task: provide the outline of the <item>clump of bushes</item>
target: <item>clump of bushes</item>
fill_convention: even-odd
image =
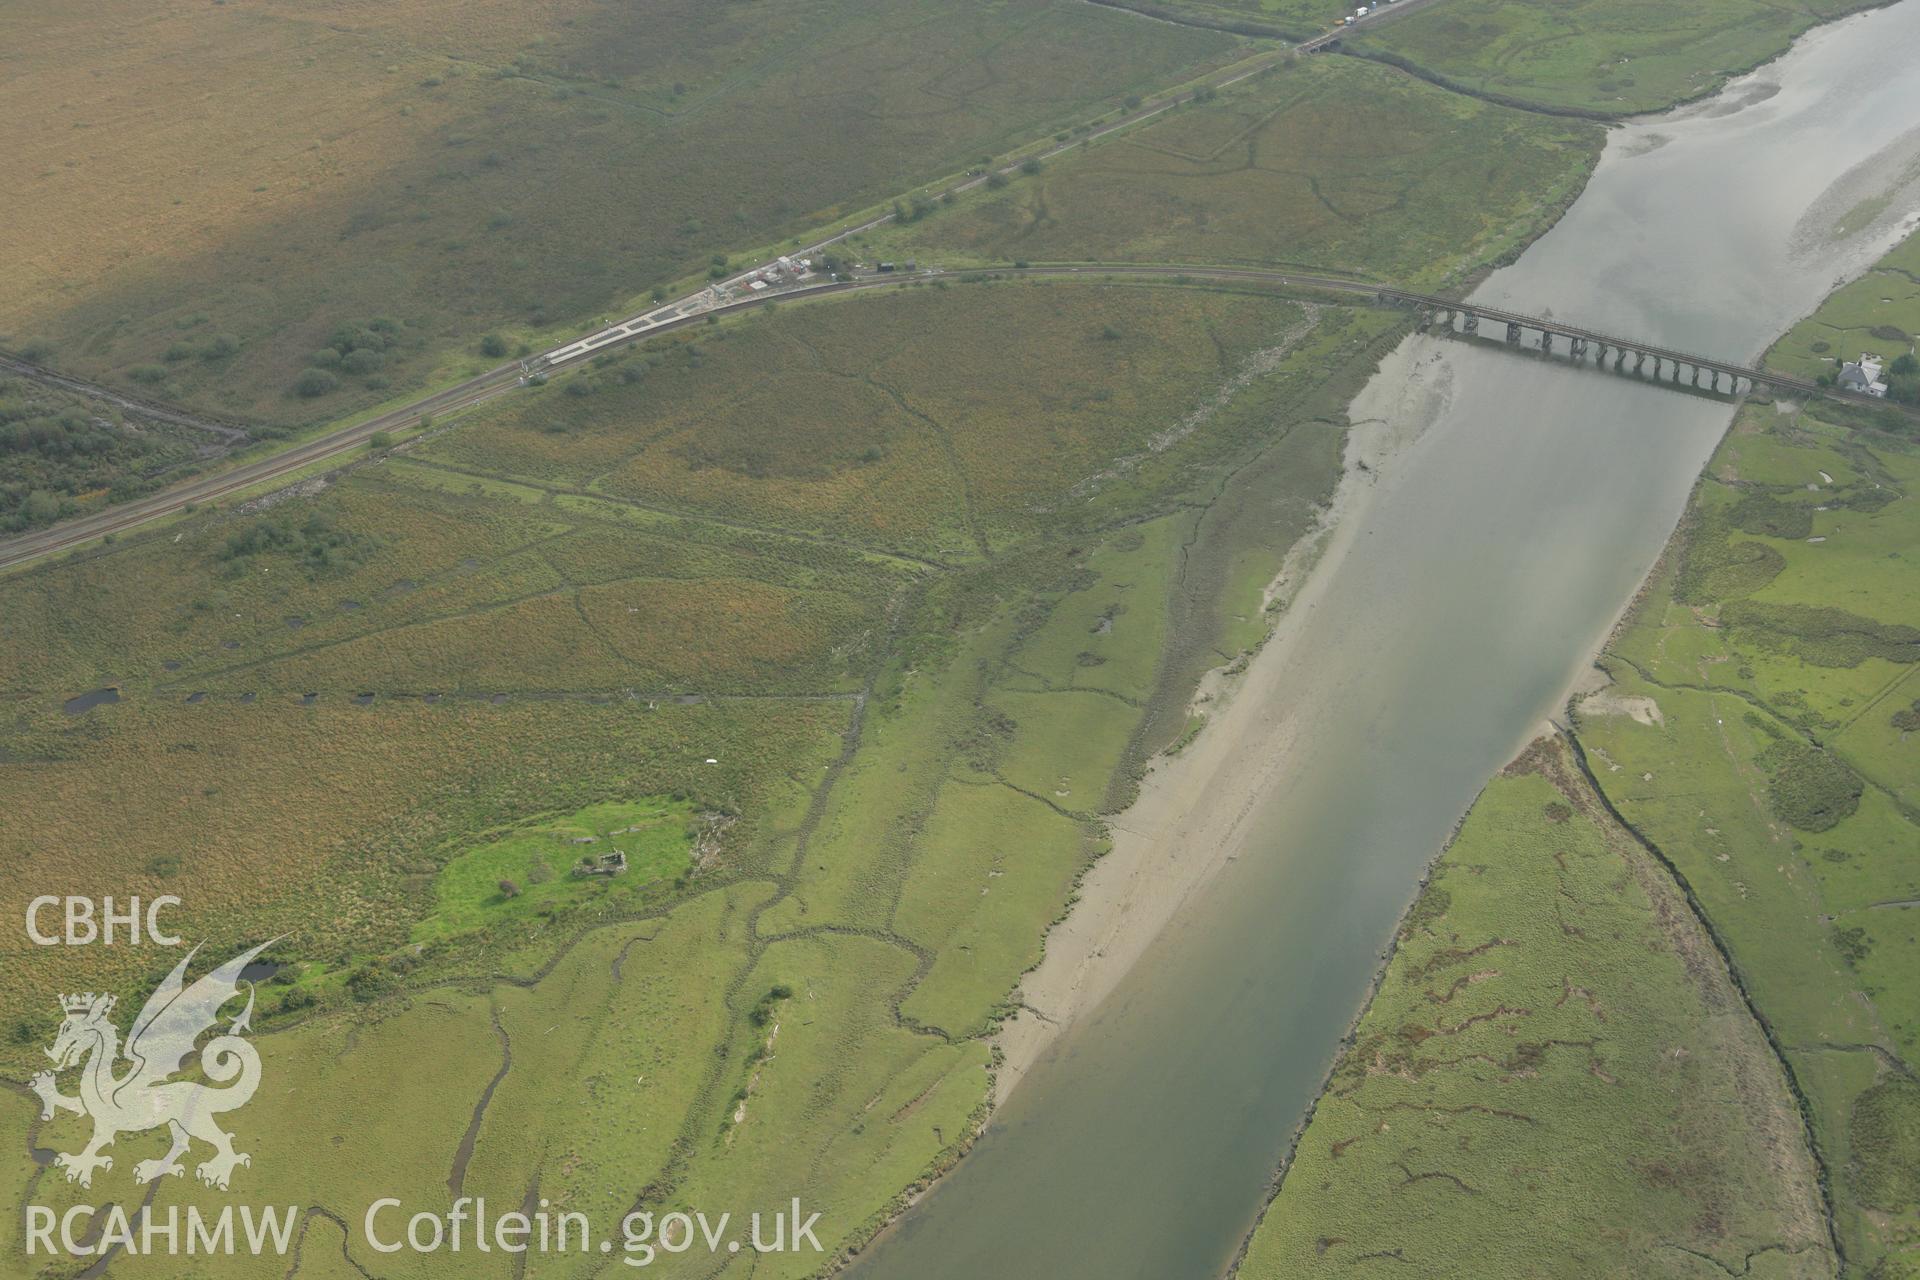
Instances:
[[[108,409],[69,407],[57,397],[50,400],[22,382],[0,379],[0,535],[48,524],[76,512],[81,495],[105,491],[116,503],[150,490],[171,462],[181,459],[191,449],[163,433],[123,431],[118,412]]]
[[[1760,753],[1759,762],[1767,772],[1770,802],[1778,818],[1799,829],[1815,833],[1830,830],[1857,810],[1865,786],[1858,775],[1827,752],[1796,742],[1783,740],[1772,743]]]
[[[346,982],[347,991],[356,1001],[367,1002],[398,988],[405,976],[418,968],[421,961],[417,955],[405,951],[374,959],[349,973]]]
[[[385,356],[383,352],[367,348],[356,348],[344,354],[341,361],[341,366],[346,372],[360,376],[366,376],[376,372],[385,365]]]
[[[1848,668],[1874,657],[1901,664],[1920,661],[1920,627],[1882,622],[1836,608],[1733,600],[1721,610],[1721,622],[1740,639],[1792,654],[1813,665],[1832,668]]]
[[[305,370],[294,382],[294,391],[303,398],[318,398],[329,394],[339,387],[339,378],[326,369],[316,367]]]
[[[793,993],[791,988],[784,984],[776,984],[763,995],[748,1015],[749,1022],[756,1027],[764,1027],[772,1020],[774,1009],[779,1002],[791,998]]]
[[[1898,1075],[1893,1075],[1859,1095],[1848,1125],[1855,1166],[1851,1180],[1862,1204],[1889,1213],[1902,1213],[1920,1203],[1920,1081]]]
[[[324,513],[315,512],[301,523],[270,515],[231,535],[219,553],[219,559],[237,567],[259,555],[272,554],[289,557],[314,577],[364,562],[380,546],[377,539],[337,527]]]
[[[897,222],[904,223],[917,222],[936,210],[937,204],[934,199],[922,193],[916,193],[906,202],[895,200],[892,207],[892,215]]]
[[[1784,501],[1769,492],[1753,491],[1742,497],[1728,513],[1733,524],[1745,532],[1785,539],[1801,539],[1810,535],[1812,530],[1812,510],[1807,504]]]
[[[299,375],[293,386],[294,393],[303,398],[321,398],[338,389],[341,380],[335,371],[366,379],[370,385],[387,386],[379,371],[386,366],[402,339],[405,325],[387,317],[376,317],[364,322],[342,324],[333,331],[327,343],[309,356],[308,368]]]
[[[1732,523],[1725,514],[1711,514],[1690,518],[1675,587],[1675,598],[1686,604],[1710,604],[1756,591],[1768,584],[1785,569],[1785,559],[1780,551],[1763,543],[1748,541],[1728,543]]]
[[[1888,399],[1907,405],[1920,405],[1920,361],[1911,353],[1904,353],[1889,364],[1884,374],[1888,387]]]

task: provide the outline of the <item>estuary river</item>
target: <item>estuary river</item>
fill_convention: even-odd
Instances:
[[[1409,338],[1356,403],[1354,417],[1397,446],[1353,488],[1350,509],[1294,609],[1289,640],[1262,653],[1243,693],[1290,754],[1259,794],[1234,857],[1180,912],[1095,1012],[1071,1026],[1012,1093],[971,1155],[869,1252],[855,1272],[864,1280],[1204,1278],[1223,1272],[1256,1217],[1290,1134],[1311,1102],[1422,871],[1480,788],[1559,705],[1661,549],[1731,413],[1727,406],[1601,373],[1435,338]],[[1750,358],[1897,239],[1920,201],[1920,0],[1907,1],[1809,34],[1790,54],[1705,103],[1616,129],[1591,184],[1555,230],[1479,289],[1476,299],[1706,354]],[[1191,779],[1192,805],[1247,803]]]

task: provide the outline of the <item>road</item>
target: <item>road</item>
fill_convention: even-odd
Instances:
[[[1298,52],[1311,53],[1323,51],[1337,44],[1345,37],[1383,24],[1396,18],[1438,2],[1438,0],[1390,0],[1383,4],[1378,0],[1373,0],[1369,13],[1363,17],[1356,18],[1352,23],[1338,27],[1322,35],[1297,46]]]

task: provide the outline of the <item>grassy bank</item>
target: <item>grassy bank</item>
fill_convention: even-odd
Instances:
[[[1646,717],[1583,714],[1580,731],[1611,800],[1685,875],[1778,1039],[1809,1104],[1849,1259],[1862,1266],[1912,1250],[1920,1209],[1913,1182],[1885,1160],[1912,1122],[1911,1067],[1920,1044],[1920,1013],[1911,976],[1920,962],[1911,916],[1920,888],[1911,851],[1920,840],[1920,779],[1905,719],[1920,642],[1911,559],[1920,541],[1920,462],[1904,444],[1830,420],[1826,406],[1799,411],[1746,408],[1711,466],[1664,568],[1632,622],[1607,651],[1619,696],[1650,708]]]
[[[1607,815],[1560,740],[1540,742],[1483,792],[1403,922],[1389,966],[1297,1145],[1292,1162],[1239,1267],[1240,1277],[1328,1276],[1386,1264],[1426,1275],[1707,1275],[1718,1266],[1739,1275],[1818,1276],[1834,1274],[1813,1162],[1784,1073],[1678,888],[1650,853]]]

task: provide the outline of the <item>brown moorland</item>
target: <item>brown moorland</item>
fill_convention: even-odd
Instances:
[[[1233,41],[1061,0],[1020,0],[983,11],[920,0],[842,0],[804,10],[669,0],[614,7],[550,0],[534,8],[497,0],[446,0],[397,6],[338,0],[323,4],[106,3],[75,9],[37,0],[0,13],[0,137],[18,187],[8,209],[13,250],[0,270],[0,340],[73,371],[271,424],[323,420],[483,362],[481,336],[499,330],[501,353],[706,266],[709,258],[816,224],[1035,135],[1105,111],[1131,90],[1169,82],[1232,55]]]

